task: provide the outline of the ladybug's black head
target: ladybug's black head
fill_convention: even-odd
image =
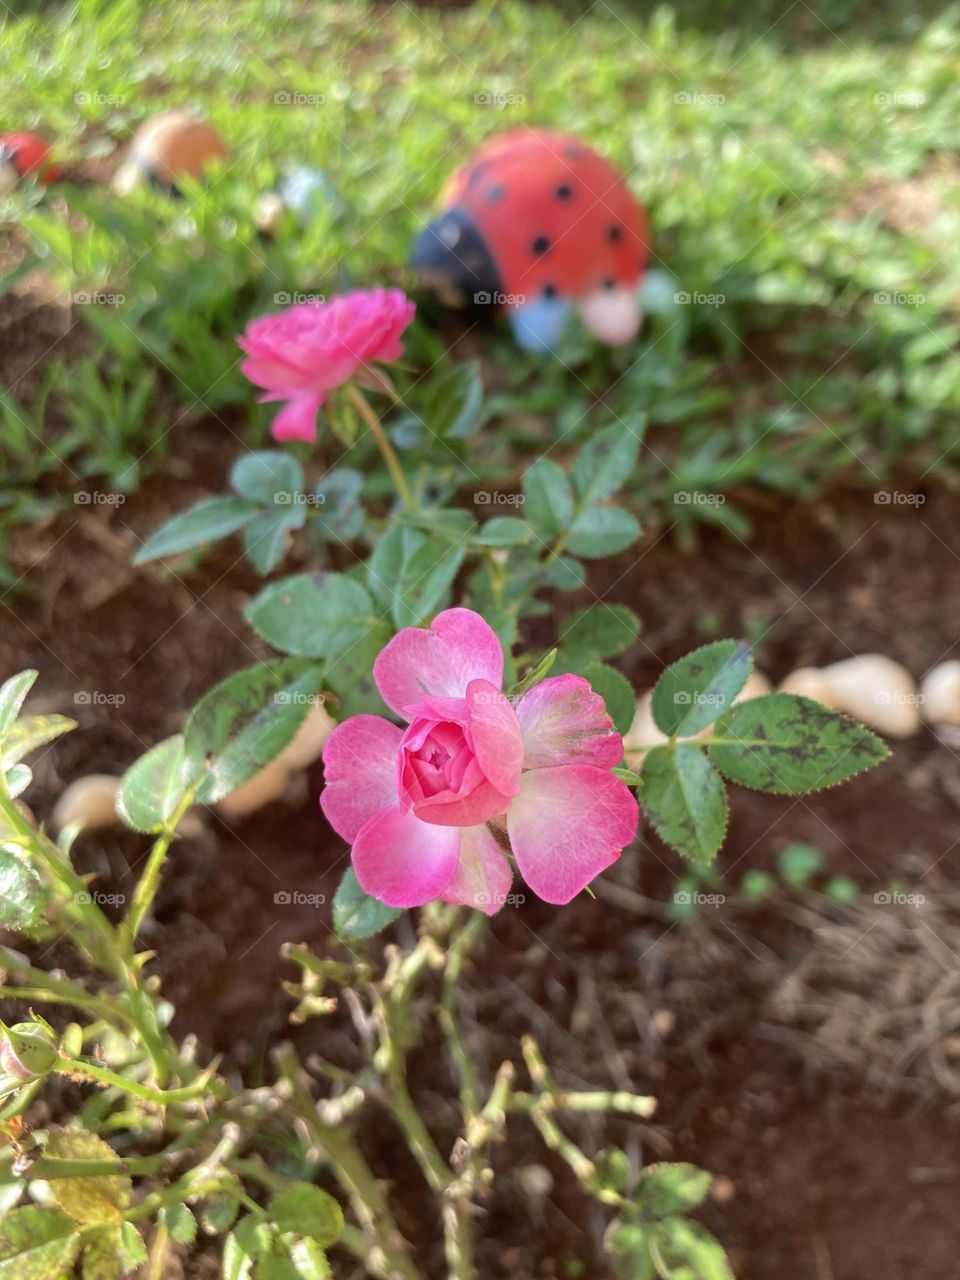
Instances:
[[[459,307],[492,302],[493,296],[503,292],[500,276],[489,250],[474,220],[464,209],[454,206],[432,221],[417,238],[411,254],[411,264],[417,272],[423,286],[438,296],[446,305]]]

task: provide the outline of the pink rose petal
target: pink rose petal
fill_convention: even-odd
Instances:
[[[412,814],[402,815],[398,807],[375,814],[364,824],[353,843],[352,860],[358,881],[365,892],[390,906],[404,908],[422,905],[442,895],[458,870],[461,832],[459,828],[424,824]]]
[[[460,857],[457,872],[442,894],[443,900],[449,903],[476,907],[491,916],[502,906],[511,888],[512,872],[509,864],[497,841],[486,826],[481,825],[460,830]]]
[[[271,428],[272,435],[277,441],[296,440],[311,442],[317,438],[317,414],[324,396],[308,393],[292,397],[274,419]]]
[[[475,679],[467,687],[467,703],[469,710],[469,735],[477,760],[487,779],[503,795],[511,797],[517,794],[521,768],[524,762],[524,747],[517,715],[507,696],[500,691],[498,687],[483,679]]]
[[[344,839],[352,843],[361,828],[375,813],[397,806],[396,758],[403,731],[380,716],[357,715],[345,721],[333,730],[323,749],[325,785],[320,797],[322,810],[333,828]]]
[[[493,630],[479,615],[468,609],[453,608],[436,615],[430,630],[419,628],[404,628],[385,646],[374,663],[374,679],[386,705],[409,721],[408,709],[429,696],[464,698],[470,680],[484,679],[499,689],[502,682],[503,654],[500,642]]]
[[[569,764],[587,764],[602,768],[614,767],[623,757],[622,739],[613,726],[602,697],[594,692],[586,680],[576,675],[568,674],[545,679],[527,692],[517,706],[517,716],[523,735],[525,768],[532,769]]]
[[[519,795],[513,800],[506,819],[510,842],[520,872],[531,889],[543,900],[557,904],[567,903],[603,870],[614,862],[636,833],[639,813],[636,799],[624,783],[605,770],[582,764],[531,770],[522,775]]]

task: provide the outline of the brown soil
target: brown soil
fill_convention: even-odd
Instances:
[[[562,1082],[632,1087],[661,1099],[655,1126],[574,1124],[587,1149],[618,1140],[637,1158],[690,1158],[723,1178],[703,1220],[726,1242],[741,1280],[941,1280],[956,1273],[953,1220],[957,1188],[956,1129],[947,1101],[930,1092],[922,1109],[867,1087],[863,1063],[820,1073],[770,1016],[769,956],[788,974],[813,944],[811,934],[784,926],[777,902],[756,911],[679,924],[662,912],[680,862],[649,830],[608,879],[628,893],[557,910],[532,902],[501,913],[467,978],[472,1046],[484,1070],[518,1054],[518,1036],[532,1026]],[[33,706],[75,714],[81,729],[43,754],[28,799],[42,819],[66,782],[89,772],[119,772],[147,747],[178,728],[191,704],[214,681],[263,655],[240,613],[258,582],[231,543],[178,577],[156,567],[130,569],[131,550],[168,514],[221,487],[236,445],[226,428],[206,423],[177,438],[167,470],[121,506],[75,506],[19,536],[15,551],[21,593],[3,596],[0,675],[34,665],[41,671]],[[807,507],[742,495],[756,526],[750,547],[722,533],[705,533],[696,555],[679,551],[666,528],[651,529],[638,549],[592,572],[591,590],[563,610],[599,597],[632,605],[645,621],[643,639],[622,663],[638,690],[702,636],[759,635],[758,664],[776,680],[792,668],[877,649],[902,661],[917,675],[951,653],[960,633],[960,560],[953,494],[936,487],[921,507],[874,504],[872,492],[846,491]],[[301,795],[232,827],[211,815],[203,836],[176,846],[145,942],[152,947],[181,1032],[192,1031],[254,1080],[265,1073],[268,1044],[287,1030],[278,949],[284,940],[329,941],[329,910],[277,904],[275,894],[296,889],[330,896],[345,864],[345,849],[325,828],[316,801],[320,774],[313,770]],[[897,746],[887,766],[836,791],[792,802],[737,791],[723,865],[731,885],[750,867],[770,868],[784,843],[807,839],[861,884],[867,897],[894,877],[934,895],[954,880],[959,790],[955,751],[927,731]],[[601,1213],[586,1209],[568,1175],[522,1126],[497,1156],[499,1180],[485,1222],[484,1278],[603,1276]],[[435,1275],[441,1275],[429,1205],[392,1132],[374,1120],[366,1136],[376,1167],[395,1187],[403,1221]],[[77,857],[105,891],[129,892],[146,842],[119,833],[80,841]],[[453,1141],[452,1116],[440,1097],[437,1045],[427,1044],[416,1086],[439,1136]],[[555,1183],[542,1203],[523,1194],[525,1167],[546,1164]],[[299,1033],[307,1051],[320,1031],[310,1025]]]

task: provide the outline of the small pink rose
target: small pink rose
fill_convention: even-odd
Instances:
[[[239,366],[244,375],[263,391],[261,402],[279,401],[285,404],[274,420],[272,431],[276,440],[316,440],[316,415],[328,392],[354,377],[368,383],[378,378],[377,371],[369,368],[374,362],[391,363],[402,355],[401,335],[413,319],[416,307],[401,290],[379,288],[349,292],[325,302],[297,303],[276,314],[263,316],[251,321],[237,343],[248,356]]]
[[[567,675],[546,679],[514,703],[502,692],[503,650],[494,632],[476,612],[452,608],[438,615],[430,630],[406,627],[387,644],[374,663],[374,678],[386,704],[408,723],[404,731],[379,716],[355,716],[334,729],[324,749],[326,785],[320,803],[333,828],[352,845],[353,866],[363,890],[392,906],[411,907],[439,898],[495,912],[509,893],[513,875],[506,854],[512,854],[529,888],[549,903],[567,903],[614,860],[635,836],[639,810],[632,792],[610,772],[624,752],[601,699],[580,676]]]

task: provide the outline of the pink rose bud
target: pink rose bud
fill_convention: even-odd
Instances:
[[[474,611],[457,608],[438,614],[430,630],[406,627],[387,644],[374,663],[374,678],[385,703],[408,723],[405,731],[379,716],[359,715],[335,728],[324,748],[326,786],[320,798],[323,811],[337,833],[352,844],[352,860],[359,883],[367,893],[392,906],[413,907],[435,899],[471,905],[493,914],[509,895],[513,874],[497,833],[504,833],[525,883],[546,902],[567,903],[617,858],[636,833],[639,814],[635,796],[609,769],[621,761],[624,750],[601,699],[583,678],[569,674],[545,679],[514,702],[502,692],[503,649],[491,627]]]
[[[377,288],[370,290],[357,290],[323,301],[297,303],[276,314],[263,316],[251,321],[237,343],[248,356],[240,365],[241,373],[264,391],[259,400],[285,402],[271,426],[275,440],[316,440],[316,416],[328,392],[353,378],[369,383],[379,376],[370,366],[375,362],[392,363],[402,356],[401,335],[413,319],[416,307],[401,290]]]

